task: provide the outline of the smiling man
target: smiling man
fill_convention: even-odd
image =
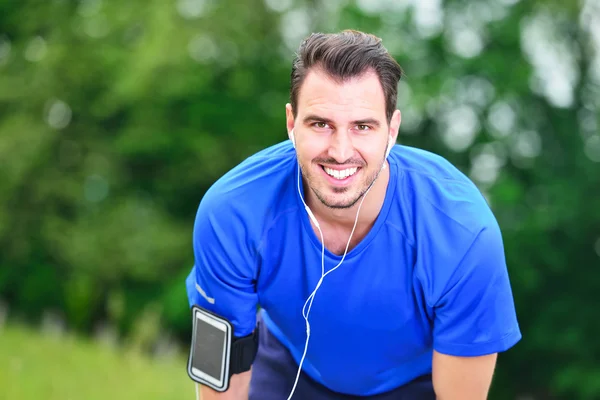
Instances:
[[[396,109],[397,85],[403,71],[375,36],[355,31],[345,31],[335,34],[313,34],[302,42],[292,66],[290,100],[285,109],[289,139],[251,156],[216,182],[201,200],[194,227],[193,242],[195,264],[186,282],[189,304],[232,326],[231,355],[224,352],[221,375],[202,386],[202,399],[372,399],[385,400],[400,399],[481,400],[487,398],[498,354],[510,348],[521,339],[505,260],[501,232],[491,210],[474,184],[446,160],[427,151],[396,144],[402,113]],[[198,335],[197,340],[205,344],[211,337]],[[232,377],[224,387],[218,383]]]

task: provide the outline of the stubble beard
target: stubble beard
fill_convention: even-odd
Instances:
[[[369,174],[363,182],[360,189],[356,195],[349,199],[345,199],[340,202],[335,203],[326,197],[322,191],[320,191],[315,183],[316,179],[311,174],[304,172],[309,170],[301,166],[302,174],[307,183],[308,186],[322,204],[331,209],[348,209],[353,207],[367,192],[375,182],[383,168],[381,168]],[[343,194],[350,191],[346,186],[345,188],[328,188],[336,194]],[[381,167],[385,162],[385,158],[382,162]],[[360,173],[364,168],[362,166]],[[323,186],[327,186],[326,182]],[[319,165],[318,168],[322,168]]]

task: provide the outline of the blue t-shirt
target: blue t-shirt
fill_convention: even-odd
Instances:
[[[500,229],[483,196],[470,180],[443,158],[429,152],[396,144],[389,157],[390,177],[384,204],[372,228],[360,243],[348,253],[342,265],[326,277],[316,294],[309,318],[311,333],[303,370],[316,381],[337,392],[366,396],[388,391],[432,370],[432,349],[455,356],[474,356],[506,351],[521,339],[508,275]],[[227,173],[209,189],[200,203],[194,227],[193,242],[195,264],[186,282],[190,305],[197,304],[228,318],[233,323],[235,336],[246,336],[254,330],[259,304],[267,327],[289,349],[298,364],[303,354],[306,338],[306,327],[302,312],[303,305],[321,277],[321,241],[313,230],[298,193],[297,179],[298,167],[294,149],[288,140],[256,153]],[[342,257],[325,250],[325,271],[335,267]]]

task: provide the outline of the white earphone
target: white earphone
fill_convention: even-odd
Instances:
[[[294,393],[302,370],[302,366],[306,355],[310,336],[310,324],[308,319],[317,290],[319,289],[326,275],[337,269],[343,262],[345,258],[358,221],[359,215],[363,202],[375,181],[370,185],[362,197],[358,207],[356,216],[353,227],[351,232],[342,258],[338,264],[333,268],[325,273],[324,262],[324,254],[325,246],[323,233],[317,220],[303,198],[300,185],[301,178],[300,175],[300,166],[298,163],[298,173],[297,177],[298,193],[306,211],[309,217],[316,227],[320,234],[322,246],[321,259],[322,274],[315,288],[311,294],[306,300],[302,309],[302,313],[306,323],[306,332],[307,336],[304,351],[299,366],[294,384],[290,394],[287,400],[291,400]],[[391,135],[388,141],[385,157],[387,159],[392,149],[394,141]],[[294,129],[290,133],[290,139],[295,150],[295,144]],[[385,168],[386,162],[382,162],[381,171]],[[308,311],[306,309],[308,303]]]
[[[385,159],[387,159],[395,143],[395,142],[394,138],[390,135],[388,141],[385,157]],[[384,164],[385,166],[385,163]]]
[[[290,133],[290,139],[292,143],[293,148],[295,148],[295,142],[294,129],[292,129]]]

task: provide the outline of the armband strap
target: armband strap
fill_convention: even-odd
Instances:
[[[238,338],[233,337],[233,342],[231,347],[230,364],[229,370],[230,375],[244,372],[249,370],[255,358],[258,347],[258,331],[256,328],[252,334]]]

